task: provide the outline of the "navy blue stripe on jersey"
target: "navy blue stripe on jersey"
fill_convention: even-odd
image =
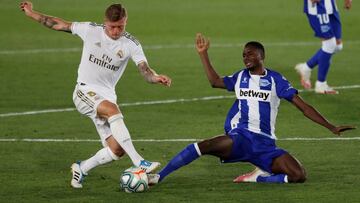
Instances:
[[[238,72],[237,72],[234,74],[230,76],[223,77],[223,81],[228,91],[234,91],[235,86],[238,76],[240,72],[239,70]]]
[[[232,120],[239,111],[239,100],[236,100],[230,109],[227,115],[224,125],[224,130],[227,135],[228,133],[232,128],[236,128],[237,127],[237,123],[232,125],[231,122]]]
[[[272,75],[275,81],[276,93],[279,98],[283,98],[290,102],[292,101],[294,95],[299,93],[298,92],[295,88],[294,89],[284,76],[276,72],[272,71]]]
[[[249,118],[249,110],[248,101],[245,99],[240,99],[241,122],[239,123],[241,128],[248,128]],[[239,88],[242,89],[248,89],[249,87],[249,80],[250,76],[249,71],[243,71],[241,76],[240,81]]]
[[[270,102],[267,102],[259,101],[259,105],[260,121],[260,128],[261,132],[266,134],[267,135],[271,135],[271,126],[270,121],[271,123],[271,107]],[[271,74],[266,74],[266,76],[260,78],[259,83],[260,89],[263,90],[271,91],[272,87],[272,79],[270,75]]]

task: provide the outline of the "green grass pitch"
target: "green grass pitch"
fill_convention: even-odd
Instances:
[[[70,189],[70,166],[74,161],[88,158],[102,146],[97,142],[44,142],[0,141],[0,202],[307,202],[360,202],[359,190],[360,186],[360,140],[281,140],[281,138],[323,138],[336,137],[327,130],[306,119],[297,109],[284,100],[280,106],[277,124],[278,145],[297,157],[307,169],[308,179],[304,184],[233,184],[232,179],[242,173],[252,170],[252,166],[243,163],[221,164],[215,157],[203,157],[167,177],[164,182],[141,194],[129,194],[119,191],[119,174],[132,164],[127,156],[116,162],[94,169],[86,179],[83,190]],[[174,80],[171,88],[146,84],[131,61],[117,87],[118,104],[141,102],[199,98],[211,96],[228,96],[232,94],[222,90],[212,89],[208,83],[193,45],[195,34],[201,32],[211,39],[210,57],[219,74],[228,76],[242,67],[242,45],[251,39],[262,42],[266,49],[266,66],[283,73],[295,87],[301,89],[297,75],[293,68],[296,63],[304,61],[320,47],[320,42],[315,38],[302,11],[302,1],[268,0],[255,1],[235,0],[216,1],[212,0],[152,0],[122,0],[129,13],[127,30],[141,41],[150,64],[157,72],[169,75]],[[72,97],[82,46],[80,38],[66,33],[52,31],[25,17],[18,7],[20,1],[0,0],[0,23],[2,27],[0,33],[0,115],[17,112],[39,111],[49,109],[73,108]],[[121,107],[125,117],[125,121],[133,139],[203,139],[221,134],[226,113],[233,101],[233,97],[224,99]],[[328,81],[332,86],[353,88],[340,89],[340,95],[316,95],[312,92],[302,92],[301,96],[320,111],[333,123],[360,126],[360,57],[360,40],[359,36],[360,6],[354,1],[352,11],[345,11],[340,0],[338,4],[342,16],[344,50],[333,57]],[[0,117],[0,139],[99,139],[91,121],[75,111]],[[104,9],[114,1],[56,0],[51,1],[35,0],[34,6],[36,10],[71,21],[89,21],[102,22]],[[139,142],[134,143],[139,152],[148,159],[160,161],[164,165],[178,152],[191,142]],[[344,134],[347,139],[359,137],[359,129]],[[314,71],[313,81],[317,78]]]

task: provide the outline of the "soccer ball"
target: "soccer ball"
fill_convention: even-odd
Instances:
[[[143,192],[147,190],[148,188],[148,178],[145,171],[138,167],[131,167],[127,169],[121,174],[120,181],[120,188],[126,192],[129,193],[134,193]]]

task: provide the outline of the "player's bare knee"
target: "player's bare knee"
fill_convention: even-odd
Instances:
[[[304,169],[300,169],[302,170],[298,170],[294,171],[291,175],[288,175],[289,182],[298,183],[304,183],[306,180],[306,173]]]
[[[125,151],[122,149],[117,149],[114,151],[114,155],[115,154],[119,157],[123,157],[121,156],[125,155]]]
[[[105,100],[101,102],[97,108],[97,110],[98,116],[106,118],[108,118],[112,116],[120,113],[120,111],[117,105],[109,101]]]

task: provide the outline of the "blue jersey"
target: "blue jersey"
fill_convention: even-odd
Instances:
[[[336,4],[336,0],[320,0],[320,2],[316,3],[312,3],[311,0],[304,0],[304,12],[307,14],[311,15],[326,14],[334,14],[338,13],[337,5]]]
[[[237,128],[242,128],[258,134],[264,135],[272,139],[276,139],[275,132],[275,124],[281,97],[291,102],[294,95],[299,92],[291,86],[291,85],[281,74],[265,68],[266,74],[262,76],[258,75],[251,75],[248,69],[244,69],[230,76],[223,77],[226,88],[230,91],[234,91],[237,99],[229,111],[225,123],[224,128],[227,135],[230,131]]]

